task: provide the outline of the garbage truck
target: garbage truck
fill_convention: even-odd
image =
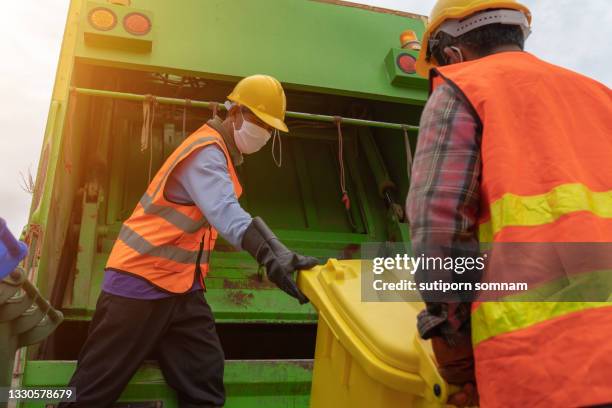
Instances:
[[[408,171],[417,135],[417,124],[428,95],[428,81],[415,74],[417,42],[425,27],[424,16],[336,0],[95,0],[71,0],[40,157],[30,214],[23,238],[31,250],[22,266],[41,293],[65,320],[44,343],[19,351],[14,373],[20,387],[66,386],[72,374],[96,304],[107,258],[124,220],[130,215],[153,175],[180,142],[214,115],[224,115],[223,101],[240,78],[254,74],[270,74],[281,81],[286,92],[288,133],[280,135],[282,142],[247,157],[238,171],[244,190],[240,203],[254,216],[261,216],[290,249],[319,258],[322,263],[359,259],[361,246],[368,242],[409,242],[410,238],[402,207],[409,187]],[[317,305],[301,305],[269,283],[254,260],[219,237],[206,281],[206,297],[213,311],[226,358],[225,381],[228,407],[304,407],[309,406],[318,317]],[[174,391],[166,383],[154,360],[143,365],[126,388],[115,407],[177,407]],[[45,402],[27,401],[21,407],[46,407]]]

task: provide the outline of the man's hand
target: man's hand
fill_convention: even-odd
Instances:
[[[468,383],[463,386],[463,388],[459,391],[450,395],[447,404],[455,406],[460,408],[469,407],[475,407],[479,405],[479,399],[478,392],[476,386],[472,383]]]
[[[475,382],[473,353],[470,336],[458,335],[456,339],[457,343],[452,346],[442,337],[436,336],[432,337],[432,346],[438,365],[438,369],[441,375],[449,384],[462,385],[471,382]]]
[[[453,339],[455,343],[451,346],[442,336],[435,336],[431,338],[434,352],[438,365],[438,369],[441,375],[447,383],[461,387],[461,390],[453,394],[449,397],[448,404],[460,407],[469,407],[478,405],[478,394],[475,385],[473,350],[470,336],[466,334],[458,333]]]
[[[261,265],[265,265],[268,278],[282,290],[291,296],[299,300],[300,304],[308,303],[308,299],[298,288],[293,277],[293,273],[299,270],[311,268],[319,263],[316,258],[300,255],[290,250],[282,244],[261,218],[255,217],[250,225],[245,232],[242,241],[242,248],[251,254],[257,261]]]
[[[303,256],[289,250],[278,240],[274,240],[269,242],[272,251],[276,250],[272,256],[266,255],[267,256],[260,255],[265,261],[261,263],[266,266],[268,279],[273,282],[283,291],[299,300],[300,304],[308,303],[308,300],[303,293],[299,290],[293,277],[293,273],[298,270],[309,269],[318,264],[318,259],[311,257]],[[270,250],[264,247],[260,252]]]

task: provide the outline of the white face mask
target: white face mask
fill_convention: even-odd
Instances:
[[[243,119],[240,129],[236,129],[233,122],[234,138],[237,148],[244,154],[251,154],[260,150],[267,142],[271,137],[270,132],[259,126],[245,120],[241,110],[241,115]]]

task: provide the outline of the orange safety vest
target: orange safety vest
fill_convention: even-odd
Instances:
[[[462,92],[478,116],[482,130],[481,210],[479,228],[480,242],[612,242],[612,93],[609,88],[591,79],[545,62],[526,52],[504,52],[469,62],[432,69],[432,89],[446,82]],[[609,377],[612,366],[612,304],[587,302],[498,302],[474,303],[472,309],[472,337],[481,407],[567,407],[612,403],[612,382]]]
[[[208,125],[204,125],[189,137],[172,153],[159,170],[130,217],[124,222],[107,263],[106,268],[137,275],[145,279],[157,287],[172,293],[183,293],[189,290],[195,281],[199,264],[201,284],[209,269],[209,258],[217,237],[217,232],[207,221],[202,213],[196,205],[177,204],[167,200],[164,193],[167,179],[177,165],[195,151],[208,145],[215,144],[221,148],[226,157],[236,196],[240,197],[242,189],[225,143],[219,133]]]

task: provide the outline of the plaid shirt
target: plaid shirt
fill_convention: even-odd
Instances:
[[[411,185],[406,205],[406,212],[410,223],[412,244],[415,254],[436,255],[431,253],[433,247],[453,247],[457,245],[478,250],[477,223],[479,211],[479,197],[481,162],[480,150],[482,134],[476,114],[462,95],[448,84],[443,84],[435,89],[425,107],[421,119],[418,141],[412,171]],[[457,335],[462,336],[469,332],[470,303],[428,303],[427,308],[419,316],[418,328],[422,337],[427,338],[440,334],[452,345]]]

